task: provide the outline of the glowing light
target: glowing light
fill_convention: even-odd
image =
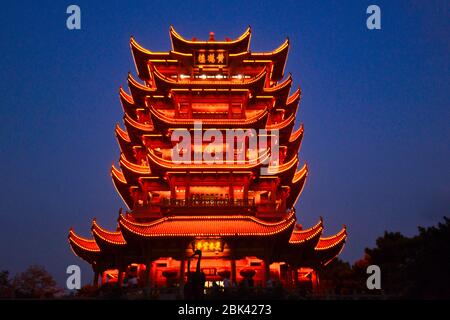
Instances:
[[[199,239],[194,242],[194,246],[197,250],[201,250],[205,252],[217,252],[222,251],[222,246],[223,248],[222,241],[219,239]]]

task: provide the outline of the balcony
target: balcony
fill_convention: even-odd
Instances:
[[[189,200],[181,199],[162,199],[162,207],[198,207],[203,208],[208,207],[206,208],[213,207],[254,207],[255,205],[254,199],[227,199],[202,198],[198,199],[187,199]]]
[[[165,215],[186,215],[199,214],[210,215],[235,214],[252,215],[263,218],[272,218],[277,211],[277,203],[274,201],[266,201],[255,203],[255,199],[238,199],[216,198],[206,198],[180,199],[167,199],[167,198],[155,200],[150,203],[136,205],[133,210],[137,217],[142,218],[154,218],[161,217]]]

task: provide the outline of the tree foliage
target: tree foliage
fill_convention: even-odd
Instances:
[[[14,296],[17,298],[33,298],[37,299],[48,298],[53,298],[61,293],[61,289],[57,286],[56,282],[52,276],[43,267],[36,265],[31,265],[28,269],[21,273],[16,276],[12,282],[12,286],[14,290]]]
[[[382,293],[390,297],[418,299],[450,299],[450,221],[449,217],[444,217],[442,222],[435,226],[425,228],[419,226],[419,234],[412,237],[407,237],[398,232],[386,232],[376,240],[376,248],[366,248],[364,258],[356,262],[352,266],[337,259],[328,265],[322,272],[321,277],[329,281],[338,293],[353,292],[363,292],[373,294],[377,292],[367,290],[366,283],[367,276],[366,271],[368,265],[378,265],[381,270]]]
[[[12,287],[11,282],[9,276],[9,271],[0,271],[0,298],[6,298],[11,297],[12,293]]]

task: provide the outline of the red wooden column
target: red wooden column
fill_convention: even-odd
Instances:
[[[242,118],[245,118],[246,108],[247,107],[250,95],[250,90],[244,98],[241,105],[241,112]]]
[[[185,282],[184,275],[185,277],[185,255],[183,254],[180,261],[180,281],[179,283],[180,295],[183,297]]]
[[[276,200],[276,193],[277,187],[276,182],[272,181],[271,184],[271,195],[270,200],[273,204]]]
[[[244,205],[248,203],[248,199],[249,183],[249,177],[247,176],[245,177],[244,177],[243,194]]]
[[[180,104],[178,100],[176,94],[175,97],[172,95],[174,104],[175,106],[175,117],[179,117],[180,111]],[[178,78],[178,74],[177,72],[177,76]]]
[[[118,281],[117,286],[121,288],[123,284],[123,279],[124,267],[122,263],[121,263],[118,270]]]
[[[185,189],[185,205],[188,205],[190,200],[190,183],[191,185],[190,179],[190,175],[188,172],[186,176]]]
[[[267,286],[267,282],[270,278],[270,263],[268,259],[266,259],[268,258],[264,259],[264,272],[263,283],[263,287],[265,287]]]
[[[192,103],[192,92],[190,88],[189,90],[189,103],[188,101],[189,105],[188,116],[191,120],[193,118]]]
[[[294,277],[294,288],[297,289],[298,287],[298,270],[295,266],[293,269]]]
[[[175,177],[169,175],[170,194],[170,198],[171,200],[176,199],[175,184]]]
[[[231,119],[232,117],[232,103],[231,90],[229,90],[228,95],[228,119]]]
[[[151,260],[147,260],[145,264],[146,267],[145,272],[145,287],[149,288],[151,285],[151,272],[152,262]]]
[[[318,274],[316,270],[312,271],[311,275],[312,289],[313,293],[318,293],[319,289],[319,278]]]
[[[236,283],[236,261],[234,256],[232,256],[231,259],[231,281],[233,287]]]
[[[234,204],[234,197],[233,180],[233,175],[234,174],[230,173],[229,178],[229,197],[230,205]]]
[[[93,286],[97,288],[99,287],[99,274],[98,270],[94,270]]]

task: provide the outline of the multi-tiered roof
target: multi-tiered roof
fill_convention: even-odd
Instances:
[[[115,131],[121,153],[118,167],[112,166],[111,173],[114,185],[129,210],[119,214],[117,231],[103,230],[94,219],[92,226],[93,239],[85,239],[70,231],[69,241],[75,253],[92,264],[101,264],[105,267],[116,267],[118,254],[127,263],[134,263],[163,256],[180,257],[184,251],[175,249],[201,237],[219,237],[236,249],[233,256],[260,255],[253,245],[237,246],[238,241],[250,243],[257,239],[271,244],[270,261],[287,261],[294,266],[320,266],[326,264],[342,250],[346,239],[345,228],[332,237],[322,238],[323,225],[322,220],[314,227],[304,230],[297,224],[294,207],[305,184],[308,173],[307,164],[299,165],[298,154],[304,134],[303,125],[294,129],[301,92],[298,88],[290,95],[292,80],[291,74],[283,79],[289,47],[289,39],[274,51],[266,53],[250,52],[251,31],[249,27],[237,40],[216,41],[212,33],[208,41],[186,40],[170,27],[172,50],[168,52],[152,52],[139,45],[132,36],[130,43],[139,81],[128,74],[129,93],[120,87],[119,95],[124,112],[124,129],[117,125]],[[178,129],[185,129],[192,133],[192,156],[205,150],[207,144],[197,141],[207,129],[216,129],[225,135],[228,129],[253,129],[262,138],[275,137],[264,150],[253,150],[244,142],[235,157],[244,152],[244,162],[224,161],[220,163],[208,163],[204,161],[189,163],[174,161],[172,153],[177,142],[171,138]],[[279,150],[279,156],[273,162],[274,142]],[[228,145],[224,138],[219,144],[225,153]],[[250,162],[249,154],[256,151],[258,155]]]

